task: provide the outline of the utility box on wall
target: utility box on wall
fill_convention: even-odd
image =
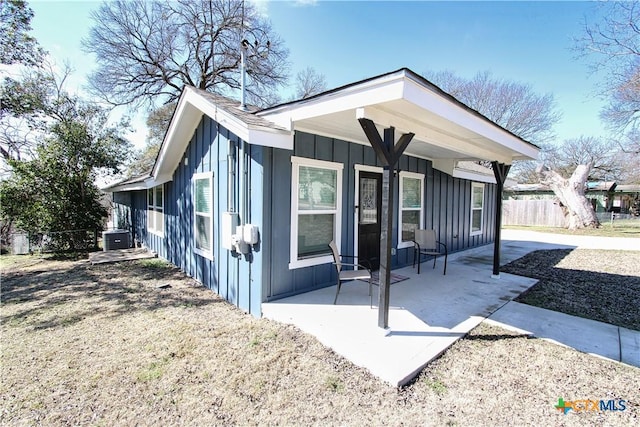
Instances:
[[[221,247],[227,250],[233,250],[234,248],[232,237],[236,231],[236,227],[238,226],[239,222],[239,214],[235,212],[223,212],[221,222]]]
[[[105,251],[119,249],[127,249],[130,247],[129,236],[129,230],[111,230],[109,231],[105,231],[102,233],[103,239],[103,250]]]

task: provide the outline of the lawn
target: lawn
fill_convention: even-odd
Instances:
[[[558,234],[579,235],[583,235],[605,237],[640,237],[640,219],[633,219],[631,220],[626,220],[604,221],[599,228],[594,229],[592,228],[573,230],[569,230],[564,228],[539,226],[517,226],[511,225],[502,227],[505,229],[512,229],[525,230]]]
[[[533,252],[500,268],[504,272],[539,279],[538,283],[519,296],[516,301],[548,309],[612,324],[623,327],[640,331],[640,255],[640,251],[569,249],[560,250],[541,250]]]
[[[637,425],[640,417],[640,369],[587,355],[568,348],[485,325],[479,326],[428,366],[413,383],[399,389],[383,383],[321,345],[317,340],[293,327],[246,315],[160,260],[93,266],[84,261],[60,261],[26,257],[2,257],[2,349],[0,371],[0,425],[483,425]],[[554,406],[560,399],[624,399],[627,410],[614,412],[559,412]]]

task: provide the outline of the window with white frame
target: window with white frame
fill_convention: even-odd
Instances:
[[[147,189],[148,204],[147,207],[147,230],[155,234],[162,236],[164,235],[164,184]]]
[[[292,157],[291,223],[290,268],[296,268],[327,263],[333,260],[328,244],[333,240],[340,246],[341,224],[342,175],[343,164],[297,157]]]
[[[399,219],[398,248],[409,247],[413,246],[413,242],[415,235],[415,230],[422,227],[424,215],[424,175],[416,173],[401,171],[399,182]]]
[[[472,182],[471,203],[471,231],[470,235],[477,235],[482,234],[483,230],[483,217],[484,195],[484,184]]]
[[[212,172],[194,174],[193,179],[193,190],[194,228],[195,246],[193,251],[209,259],[213,259],[213,193]]]

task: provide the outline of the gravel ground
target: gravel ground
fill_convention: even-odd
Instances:
[[[403,425],[407,426],[598,425],[636,426],[640,423],[640,369],[595,357],[544,341],[483,324],[429,365],[412,384],[399,389],[382,382],[320,344],[316,339],[288,325],[248,316],[159,260],[92,266],[84,262],[61,262],[24,258],[18,263],[3,263],[2,278],[0,392],[0,425],[120,425]],[[560,397],[566,401],[588,399],[625,401],[626,411],[573,411],[565,415],[554,407]]]
[[[640,330],[640,267],[640,251],[621,251],[577,249],[573,250],[541,250],[533,252],[502,267],[503,272],[539,279],[538,283],[517,298],[516,301],[565,313],[608,323],[631,329]]]

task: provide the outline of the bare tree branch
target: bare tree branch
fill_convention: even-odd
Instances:
[[[601,117],[608,122],[612,129],[620,133],[632,131],[640,126],[640,1],[636,0],[626,1],[598,2],[598,5],[604,16],[601,22],[585,23],[583,35],[575,40],[574,48],[578,55],[588,60],[595,71],[601,71],[606,73],[608,77],[606,83],[600,88],[603,96],[609,100],[608,105],[602,110]]]
[[[539,95],[535,93],[530,85],[510,81],[493,77],[488,71],[480,72],[471,79],[464,79],[449,71],[443,72],[430,72],[426,73],[427,78],[447,92],[461,101],[511,132],[537,145],[542,145],[553,140],[555,136],[553,126],[559,121],[561,114],[557,111],[552,94]]]
[[[323,74],[319,73],[312,67],[307,67],[300,71],[296,76],[296,82],[295,93],[296,99],[304,99],[325,91],[327,88],[326,78]]]
[[[250,2],[244,3],[238,1],[218,0],[203,1],[179,0],[167,2],[137,0],[105,2],[93,15],[94,25],[88,38],[83,41],[84,49],[97,55],[98,69],[90,78],[92,92],[113,105],[150,105],[175,101],[184,85],[191,85],[204,90],[221,93],[240,89],[240,47],[243,34],[252,46],[255,40],[260,48],[251,49],[247,56],[248,80],[247,95],[259,101],[273,90],[286,82],[288,66],[288,51],[279,37],[271,28],[270,23],[258,13]]]

